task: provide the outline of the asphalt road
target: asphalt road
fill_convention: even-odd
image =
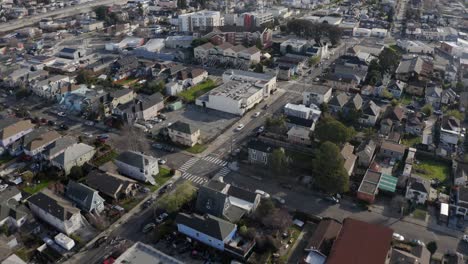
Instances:
[[[80,13],[87,12],[91,10],[95,7],[103,5],[116,4],[122,4],[127,2],[127,0],[95,0],[90,2],[89,2],[55,10],[46,13],[29,16],[19,19],[0,24],[0,32],[4,33],[10,31],[14,30],[37,23],[43,18],[52,17],[63,17],[72,16]]]

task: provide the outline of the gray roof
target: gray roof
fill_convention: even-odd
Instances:
[[[377,116],[379,115],[380,111],[380,107],[373,102],[374,101],[369,101],[363,109],[363,113],[368,115]]]
[[[121,162],[132,166],[138,168],[143,169],[151,163],[157,162],[157,159],[151,156],[145,155],[145,154],[133,151],[124,151],[115,159]]]
[[[173,264],[182,264],[185,262],[180,261],[175,258],[168,255],[160,251],[149,245],[145,244],[141,242],[138,242],[129,248],[121,255],[115,260],[114,264],[138,264],[151,263],[158,264],[156,263]]]
[[[176,224],[184,225],[197,231],[219,240],[224,241],[231,233],[236,227],[236,225],[224,220],[210,215],[202,216],[194,214],[190,215],[183,213],[179,213],[176,218]]]
[[[111,197],[117,198],[118,194],[121,190],[126,189],[128,185],[136,183],[135,181],[122,176],[108,173],[103,173],[96,171],[91,171],[86,178],[86,184],[91,187],[108,196]]]
[[[51,193],[46,193],[42,191],[28,198],[28,202],[40,208],[55,217],[63,221],[68,220],[75,214],[79,213],[79,208],[73,207],[71,203],[62,199]]]
[[[345,93],[341,93],[337,95],[330,100],[329,105],[333,105],[335,106],[342,107],[348,102],[349,98],[349,96]]]
[[[376,148],[376,143],[372,140],[368,140],[370,141],[365,141],[360,144],[356,151],[356,153],[365,153],[368,157],[372,157],[374,153]]]
[[[65,151],[53,159],[56,162],[64,166],[69,163],[74,161],[86,154],[92,151],[94,151],[94,147],[88,145],[83,143],[79,143],[71,146],[65,149]]]
[[[410,178],[408,183],[410,187],[410,189],[418,191],[422,193],[427,193],[427,195],[430,191],[430,185],[429,181],[422,179],[418,177],[413,176]]]
[[[16,200],[13,197],[19,194],[20,192],[15,186],[11,186],[6,189],[0,192],[0,221],[4,221],[6,218],[10,217],[16,220],[20,219],[27,215],[27,208]]]
[[[250,141],[249,141],[248,145],[247,145],[249,149],[252,149],[266,153],[272,153],[274,149],[274,147],[259,140],[252,140]]]
[[[47,156],[53,156],[76,143],[77,142],[76,138],[70,136],[66,136],[61,138],[60,138],[50,145],[49,145],[44,153]]]
[[[176,121],[176,122],[172,124],[169,128],[170,129],[181,132],[187,134],[192,134],[199,130],[195,128],[189,124],[181,121]]]
[[[98,191],[91,188],[81,183],[78,183],[74,181],[70,180],[68,183],[66,194],[71,200],[77,203],[80,208],[88,212],[94,209],[93,203],[103,202],[105,200],[99,196]]]
[[[257,198],[257,194],[253,192],[234,186],[231,185],[227,193],[228,195],[239,199],[253,203],[254,203],[256,198]]]

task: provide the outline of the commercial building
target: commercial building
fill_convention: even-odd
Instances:
[[[219,11],[207,11],[206,10],[202,11],[179,15],[178,20],[179,31],[186,32],[194,31],[196,29],[205,29],[213,27],[219,27],[224,25],[224,19]]]

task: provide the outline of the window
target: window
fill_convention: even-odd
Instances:
[[[199,233],[197,231],[196,236],[199,237]]]

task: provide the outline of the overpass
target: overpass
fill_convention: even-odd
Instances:
[[[23,18],[10,21],[0,24],[0,33],[4,33],[18,29],[38,23],[41,19],[50,17],[61,18],[75,15],[91,11],[98,6],[116,4],[123,4],[127,3],[127,0],[93,0],[93,1],[80,4],[63,8],[58,9],[45,13],[29,16]]]

